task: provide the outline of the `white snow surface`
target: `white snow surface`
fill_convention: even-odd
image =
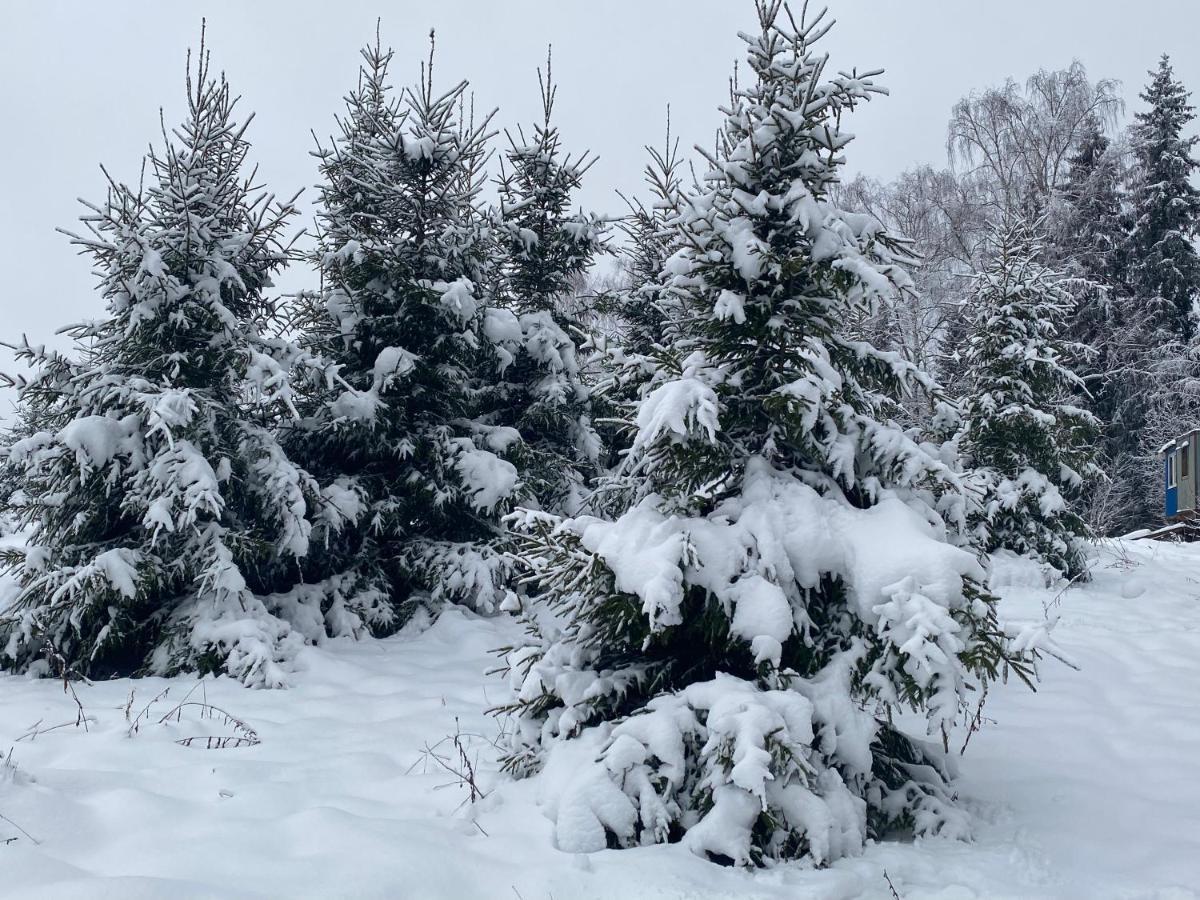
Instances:
[[[75,727],[76,708],[59,681],[0,675],[0,758],[0,825],[0,898],[500,898],[598,900],[634,898],[892,900],[887,878],[905,900],[1084,898],[1200,899],[1200,546],[1128,541],[1098,548],[1091,584],[1045,589],[1039,568],[1017,559],[997,558],[992,578],[1006,619],[1040,619],[1045,603],[1059,619],[1054,638],[1081,671],[1047,660],[1037,695],[1014,683],[993,688],[985,712],[991,723],[973,737],[961,764],[960,795],[973,820],[974,842],[937,838],[869,844],[865,853],[820,870],[793,864],[758,871],[718,868],[679,844],[580,854],[556,849],[550,815],[569,776],[569,755],[590,763],[598,747],[580,740],[545,773],[525,782],[501,776],[490,744],[501,724],[483,711],[506,698],[503,680],[484,673],[496,663],[489,650],[518,639],[519,625],[507,617],[481,618],[453,607],[428,629],[417,624],[383,641],[334,640],[301,651],[291,690],[249,691],[231,679],[157,678],[76,684],[89,728]],[[159,721],[189,693],[242,719],[262,740],[257,746],[212,750],[175,744],[186,737],[235,733],[187,706],[180,721]],[[450,740],[457,726],[486,796],[473,805],[454,777],[422,757],[427,744],[458,764]],[[129,719],[149,707],[133,736],[124,710],[131,697]]]

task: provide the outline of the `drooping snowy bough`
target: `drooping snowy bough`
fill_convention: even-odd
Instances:
[[[541,601],[527,601],[530,641],[506,653],[515,696],[508,766],[518,774],[536,771],[578,746],[595,748],[556,796],[557,843],[571,852],[676,840],[715,860],[743,864],[806,857],[820,864],[860,850],[865,840],[899,829],[960,834],[966,818],[952,806],[944,736],[983,685],[1009,667],[1028,677],[1033,659],[1009,646],[982,583],[984,572],[967,538],[965,494],[953,459],[892,420],[906,390],[938,390],[924,373],[855,337],[854,327],[896,292],[910,289],[896,242],[871,219],[839,210],[828,198],[850,136],[840,130],[841,116],[879,90],[866,74],[829,78],[812,44],[827,30],[820,19],[796,25],[778,0],[758,0],[761,33],[745,37],[754,85],[736,91],[703,190],[687,198],[675,223],[681,248],[662,273],[675,313],[656,378],[637,411],[638,433],[617,477],[642,486],[632,506],[613,521],[524,512],[511,520],[524,536],[520,557]],[[913,738],[896,721],[903,709],[923,714],[928,734]]]

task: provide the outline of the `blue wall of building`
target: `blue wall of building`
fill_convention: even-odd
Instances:
[[[1178,488],[1170,486],[1169,470],[1171,463],[1172,452],[1169,451],[1164,458],[1163,474],[1165,489],[1165,513],[1167,518],[1172,518],[1178,514]]]

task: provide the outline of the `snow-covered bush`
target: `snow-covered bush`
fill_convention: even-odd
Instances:
[[[599,759],[577,771],[556,805],[559,847],[579,851],[680,839],[700,854],[741,865],[798,856],[825,864],[894,829],[961,834],[965,819],[953,807],[941,742],[981,686],[1007,666],[1027,676],[1032,660],[1008,647],[978,560],[966,543],[966,488],[935,446],[893,423],[899,399],[908,389],[937,390],[928,377],[899,358],[851,337],[850,325],[911,286],[892,254],[897,244],[873,219],[840,210],[829,197],[849,136],[840,130],[842,117],[879,90],[868,75],[825,76],[826,60],[812,45],[826,30],[820,19],[795,25],[779,0],[759,0],[760,33],[745,37],[753,84],[736,91],[702,190],[685,199],[677,222],[679,250],[664,267],[673,313],[660,368],[637,413],[638,431],[621,469],[639,485],[636,502],[613,520],[519,511],[509,521],[524,536],[520,559],[543,601],[526,603],[532,640],[507,652],[516,719],[507,763],[515,773],[534,771],[572,739],[598,741]],[[906,734],[897,717],[905,708],[921,714],[936,745]]]
[[[3,551],[21,590],[0,618],[0,662],[21,669],[35,668],[48,647],[83,674],[224,670],[250,684],[280,684],[290,652],[325,626],[294,629],[296,610],[274,601],[270,593],[289,583],[299,558],[342,523],[326,516],[328,499],[311,476],[288,460],[273,434],[273,421],[295,414],[289,372],[318,363],[287,342],[262,336],[275,312],[265,292],[290,255],[281,238],[294,208],[253,191],[241,168],[248,149],[244,128],[233,121],[234,100],[224,79],[210,78],[204,49],[188,82],[189,118],[147,162],[144,188],[110,182],[108,197],[82,217],[89,232],[73,239],[96,265],[108,316],[67,330],[76,342],[70,357],[24,343],[17,354],[35,373],[17,380],[22,416],[6,456],[6,483],[20,483],[8,504],[29,537],[27,546]],[[341,627],[350,630],[362,625],[356,595],[350,594]]]
[[[960,444],[974,470],[982,502],[972,521],[986,550],[1006,549],[1039,559],[1071,578],[1084,573],[1084,539],[1088,529],[1076,509],[1085,481],[1103,477],[1093,462],[1099,424],[1093,415],[1074,404],[1080,380],[1065,364],[1070,354],[1083,352],[1060,336],[1074,300],[1064,285],[1064,277],[1047,267],[1040,259],[1042,248],[1030,225],[1015,220],[996,230],[993,236],[994,257],[987,269],[976,276],[972,302],[973,320],[966,355],[966,379],[971,387],[963,402]]]

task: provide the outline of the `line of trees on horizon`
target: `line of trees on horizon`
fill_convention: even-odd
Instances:
[[[1080,511],[1095,535],[1117,536],[1162,521],[1164,484],[1159,448],[1200,419],[1196,337],[1200,276],[1195,241],[1200,229],[1200,200],[1193,182],[1196,166],[1190,97],[1164,54],[1140,95],[1143,106],[1126,125],[1119,83],[1109,79],[1091,80],[1079,61],[1062,70],[1040,70],[1026,79],[974,92],[954,105],[948,126],[946,167],[918,166],[887,183],[861,176],[842,186],[842,203],[864,210],[911,239],[923,262],[914,272],[919,289],[878,323],[879,340],[939,375],[944,384],[970,386],[962,377],[971,309],[963,278],[984,268],[997,251],[990,237],[994,223],[1019,219],[1039,225],[1043,260],[1062,274],[1073,299],[1063,321],[1063,336],[1078,345],[1068,367],[1079,376],[1077,403],[1099,419],[1098,475],[1085,484]]]

